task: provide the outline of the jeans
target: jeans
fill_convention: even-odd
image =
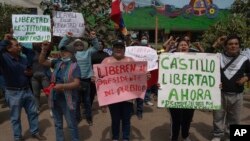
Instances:
[[[150,95],[151,97],[151,88],[149,88],[146,90],[145,99],[144,97],[144,102],[147,102],[151,100]]]
[[[143,99],[139,98],[137,98],[136,101],[136,114],[138,115],[142,115],[143,111]]]
[[[180,130],[181,129],[182,138],[187,138],[189,135],[190,124],[191,124],[194,113],[194,109],[181,109],[169,108],[169,110],[171,117],[171,140],[178,140],[178,138]]]
[[[232,124],[240,124],[240,116],[243,103],[243,93],[231,94],[227,94],[226,92],[222,92],[221,98],[222,108],[219,110],[217,110],[213,111],[213,128],[214,126],[213,132],[213,136],[216,137],[220,137],[224,136],[224,134],[226,131],[229,135],[229,126]]]
[[[120,120],[122,120],[122,139],[125,140],[129,140],[130,136],[130,132],[131,124],[130,122],[132,109],[133,108],[133,104],[131,102],[127,102],[121,102],[109,105],[110,115],[111,113],[112,127],[112,135],[113,133],[112,139],[115,140],[119,140],[120,126]]]
[[[90,92],[91,90],[90,95],[91,107],[92,107],[94,99],[95,99],[95,96],[97,92],[95,83],[91,82],[90,87]]]
[[[49,86],[50,82],[47,76],[45,75],[41,76],[38,76],[40,77],[34,76],[33,76],[31,80],[32,88],[34,95],[36,99],[36,102],[38,108],[40,104],[40,99],[41,89]]]
[[[90,79],[82,79],[81,82],[81,87],[79,91],[79,99],[77,103],[77,107],[76,111],[77,115],[76,114],[78,120],[80,117],[80,107],[81,99],[82,97],[82,101],[84,105],[86,118],[88,119],[92,119],[91,101],[90,96],[90,86],[91,82]]]
[[[74,141],[79,141],[79,133],[76,119],[75,108],[74,110],[70,110],[67,104],[64,94],[60,94],[60,97],[58,94],[55,101],[54,99],[54,105],[52,108],[53,115],[55,124],[56,137],[56,141],[64,141],[63,124],[63,114],[64,116],[68,126],[69,131],[71,135],[71,140]]]
[[[10,113],[12,126],[15,140],[16,139],[20,139],[22,136],[22,132],[21,121],[20,117],[22,108],[23,106],[27,115],[30,129],[31,134],[33,135],[37,133],[38,133],[38,118],[37,107],[35,101],[34,95],[32,93],[31,89],[20,90],[18,91],[14,90],[10,90],[6,89],[6,100],[9,105],[10,109]]]

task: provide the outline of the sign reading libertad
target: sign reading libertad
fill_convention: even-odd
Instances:
[[[50,17],[47,15],[12,15],[12,21],[13,29],[14,33],[13,34],[16,39],[20,42],[41,42],[47,40],[47,41],[51,41],[51,26]]]
[[[64,36],[69,32],[73,33],[73,37],[82,37],[84,33],[85,28],[83,15],[80,13],[70,12],[66,12],[57,11],[53,12],[53,24],[54,22],[53,31],[53,35],[56,36]]]
[[[199,109],[218,109],[221,107],[221,103],[220,90],[219,86],[221,82],[220,79],[220,71],[219,54],[193,53],[165,53],[160,55],[159,68],[159,82],[161,86],[158,97],[158,106],[161,107],[176,108]]]

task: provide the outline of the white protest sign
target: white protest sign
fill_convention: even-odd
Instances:
[[[127,48],[126,46],[125,56],[131,57],[136,61],[146,61],[148,62],[148,66],[147,70],[149,71],[153,70],[158,69],[158,61],[157,63],[158,58],[157,51],[149,47],[141,46],[128,46]]]
[[[159,89],[158,98],[158,107],[178,108],[195,109],[221,109],[221,91],[219,87],[221,82],[220,78],[220,54],[196,53],[164,53],[160,55],[159,64],[159,78],[158,82],[160,83],[161,89]]]
[[[53,12],[53,20],[54,24],[53,29],[53,35],[56,36],[64,36],[69,32],[73,33],[73,37],[83,37],[84,32],[85,28],[83,15],[81,13],[69,12],[64,12],[57,11]]]
[[[47,40],[47,41],[51,41],[51,27],[50,16],[46,15],[30,15],[26,14],[28,15],[12,15],[13,34],[14,37],[20,42],[41,42]]]

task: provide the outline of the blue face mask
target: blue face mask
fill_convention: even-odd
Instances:
[[[60,59],[64,62],[67,62],[71,60],[71,58],[69,57],[65,57],[67,58],[62,58]]]
[[[142,45],[147,45],[148,44],[148,40],[144,39],[142,39],[141,42]]]

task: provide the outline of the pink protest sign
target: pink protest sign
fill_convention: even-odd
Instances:
[[[141,98],[144,99],[145,94],[147,87],[147,78],[146,74],[147,70],[147,63],[146,61],[142,61],[140,62],[123,62],[107,64],[98,64],[94,65],[94,72],[96,79],[97,96],[98,100],[100,106],[112,104],[137,98]]]

